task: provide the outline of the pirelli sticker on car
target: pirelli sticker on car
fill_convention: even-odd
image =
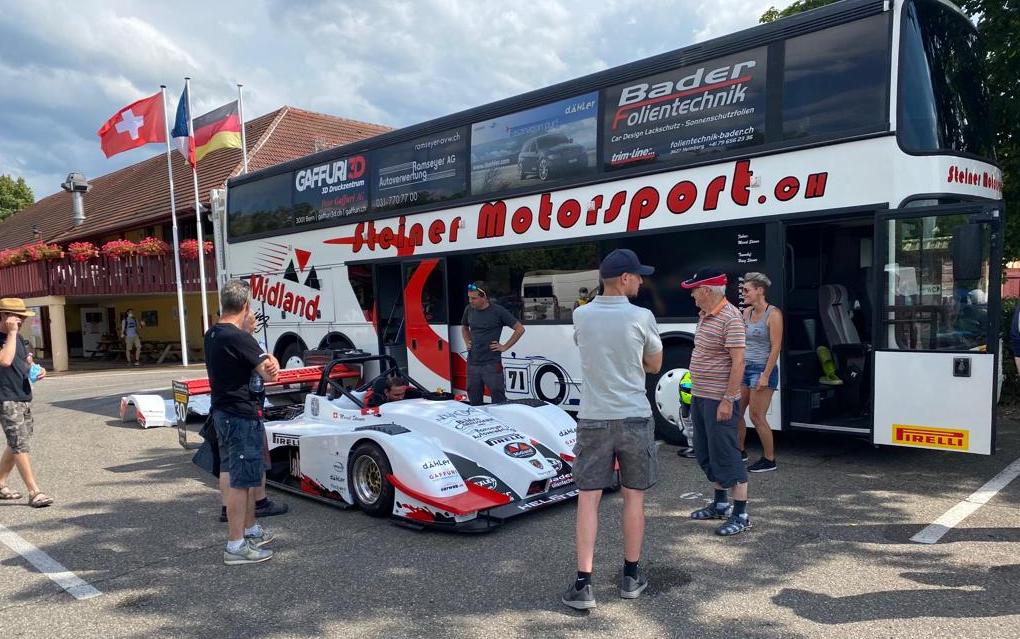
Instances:
[[[893,444],[930,448],[964,451],[969,450],[969,430],[961,429],[939,428],[913,425],[893,424]]]

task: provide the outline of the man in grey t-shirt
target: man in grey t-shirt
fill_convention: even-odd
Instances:
[[[482,281],[468,285],[468,304],[462,318],[462,335],[469,351],[468,362],[467,390],[470,404],[483,404],[485,386],[489,388],[493,403],[506,402],[501,354],[511,348],[525,332],[524,326],[508,311],[500,305],[490,302]],[[514,333],[506,343],[500,342],[503,327],[511,327]]]
[[[636,297],[645,276],[654,272],[653,268],[641,264],[634,251],[618,248],[605,257],[600,265],[600,275],[604,284],[604,293],[573,311],[574,339],[579,348],[583,380],[582,398],[579,411],[573,477],[580,492],[577,510],[577,578],[560,598],[564,604],[576,609],[595,608],[591,579],[599,506],[603,489],[610,487],[614,473],[614,461],[618,460],[624,500],[624,571],[619,590],[621,598],[636,599],[647,586],[647,580],[638,570],[645,523],[643,502],[644,492],[657,482],[657,463],[652,412],[645,391],[645,373],[658,373],[662,363],[662,344],[652,312],[630,303],[629,299]]]

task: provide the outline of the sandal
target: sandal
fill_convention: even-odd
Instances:
[[[738,516],[734,515],[729,518],[726,523],[721,526],[715,531],[717,535],[724,536],[732,536],[749,529],[752,527],[750,520],[746,515],[742,516]]]
[[[22,498],[22,494],[12,490],[8,486],[0,486],[0,500],[18,500]]]
[[[50,506],[54,500],[44,493],[40,492],[30,495],[28,504],[34,508],[40,508]]]
[[[690,518],[696,520],[726,519],[731,514],[732,506],[728,504],[725,508],[720,509],[715,504],[712,504],[695,511],[690,514]]]

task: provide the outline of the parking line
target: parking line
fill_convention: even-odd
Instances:
[[[76,599],[87,599],[99,596],[101,592],[68,570],[49,555],[4,526],[0,524],[0,541],[9,548],[23,557],[43,574],[56,583]]]
[[[967,498],[957,504],[909,540],[916,543],[933,544],[937,542],[950,530],[986,503],[996,494],[1020,474],[1020,458],[1018,458]]]

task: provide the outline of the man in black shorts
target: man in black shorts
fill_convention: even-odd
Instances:
[[[225,565],[237,565],[262,562],[272,558],[273,552],[264,548],[275,536],[255,521],[255,489],[260,486],[266,468],[264,460],[264,429],[260,416],[260,401],[265,381],[275,381],[279,372],[279,364],[273,356],[264,352],[258,343],[245,328],[250,312],[250,286],[242,280],[230,280],[220,289],[220,298],[223,312],[219,322],[209,329],[205,336],[205,351],[207,372],[211,388],[211,416],[220,447],[221,475],[227,472],[225,502],[227,508],[229,535],[223,558]]]

